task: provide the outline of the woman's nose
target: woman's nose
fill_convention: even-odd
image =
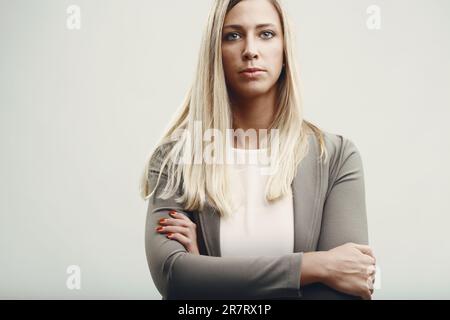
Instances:
[[[245,49],[243,54],[244,58],[244,59],[249,60],[254,59],[258,57],[257,50],[255,44],[253,40],[247,40],[246,43]]]

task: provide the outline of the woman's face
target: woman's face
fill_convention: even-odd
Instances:
[[[276,9],[269,0],[245,0],[240,2],[229,11],[225,18],[222,36],[222,56],[226,82],[231,94],[241,97],[250,98],[266,93],[276,85],[282,70],[283,60],[283,38],[280,18]],[[257,68],[262,70],[255,72],[244,72],[248,68]]]

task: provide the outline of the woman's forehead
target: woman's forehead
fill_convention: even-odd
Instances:
[[[272,24],[276,26],[280,26],[280,20],[279,15],[274,5],[268,0],[245,0],[240,2],[229,11],[225,17],[224,26],[231,25],[240,25],[245,28],[246,27],[253,27],[259,25],[268,24]]]

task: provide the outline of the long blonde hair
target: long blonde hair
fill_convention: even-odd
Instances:
[[[176,202],[181,204],[185,210],[203,210],[206,201],[224,217],[232,213],[232,204],[229,186],[227,166],[218,164],[194,164],[195,152],[189,155],[190,160],[182,165],[176,164],[173,160],[181,157],[188,150],[195,150],[194,144],[201,143],[204,151],[204,141],[199,142],[200,136],[190,140],[184,135],[176,134],[181,131],[194,132],[194,122],[201,121],[202,132],[208,129],[216,129],[223,133],[232,127],[232,116],[222,62],[221,48],[222,28],[226,14],[241,0],[216,0],[211,9],[203,35],[197,67],[196,76],[179,110],[166,131],[151,153],[146,162],[140,185],[141,196],[145,201],[152,196],[162,176],[167,183],[159,198],[167,199],[177,194]],[[285,65],[278,81],[278,107],[274,120],[269,129],[276,128],[279,133],[279,157],[277,161],[280,165],[277,174],[270,176],[266,185],[265,196],[268,201],[273,201],[287,194],[301,161],[309,151],[308,134],[314,133],[320,144],[320,158],[327,155],[322,131],[311,123],[303,119],[303,111],[292,31],[286,13],[278,0],[271,0],[279,14],[284,36],[284,59]],[[155,186],[150,186],[150,176],[157,173],[158,178]],[[155,162],[158,156],[162,156],[161,161]],[[224,139],[222,145],[226,144]]]

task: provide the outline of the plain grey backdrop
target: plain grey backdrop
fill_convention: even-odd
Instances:
[[[134,1],[102,0],[72,0],[12,1],[0,0],[0,148],[0,299],[161,299],[149,274],[144,249],[144,227],[147,205],[139,196],[138,184],[147,156],[183,99],[194,74],[200,41],[211,0]],[[284,0],[295,29],[303,88],[305,117],[325,130],[346,136],[355,142],[363,157],[370,242],[378,260],[381,279],[373,299],[450,299],[450,263],[449,214],[450,156],[448,138],[450,134],[450,2],[446,0],[301,0]],[[70,290],[66,285],[70,264],[81,268],[81,289]],[[370,30],[366,23],[370,15],[366,11],[371,4],[381,8],[381,29]],[[81,29],[67,28],[67,7],[77,5],[81,11]]]

